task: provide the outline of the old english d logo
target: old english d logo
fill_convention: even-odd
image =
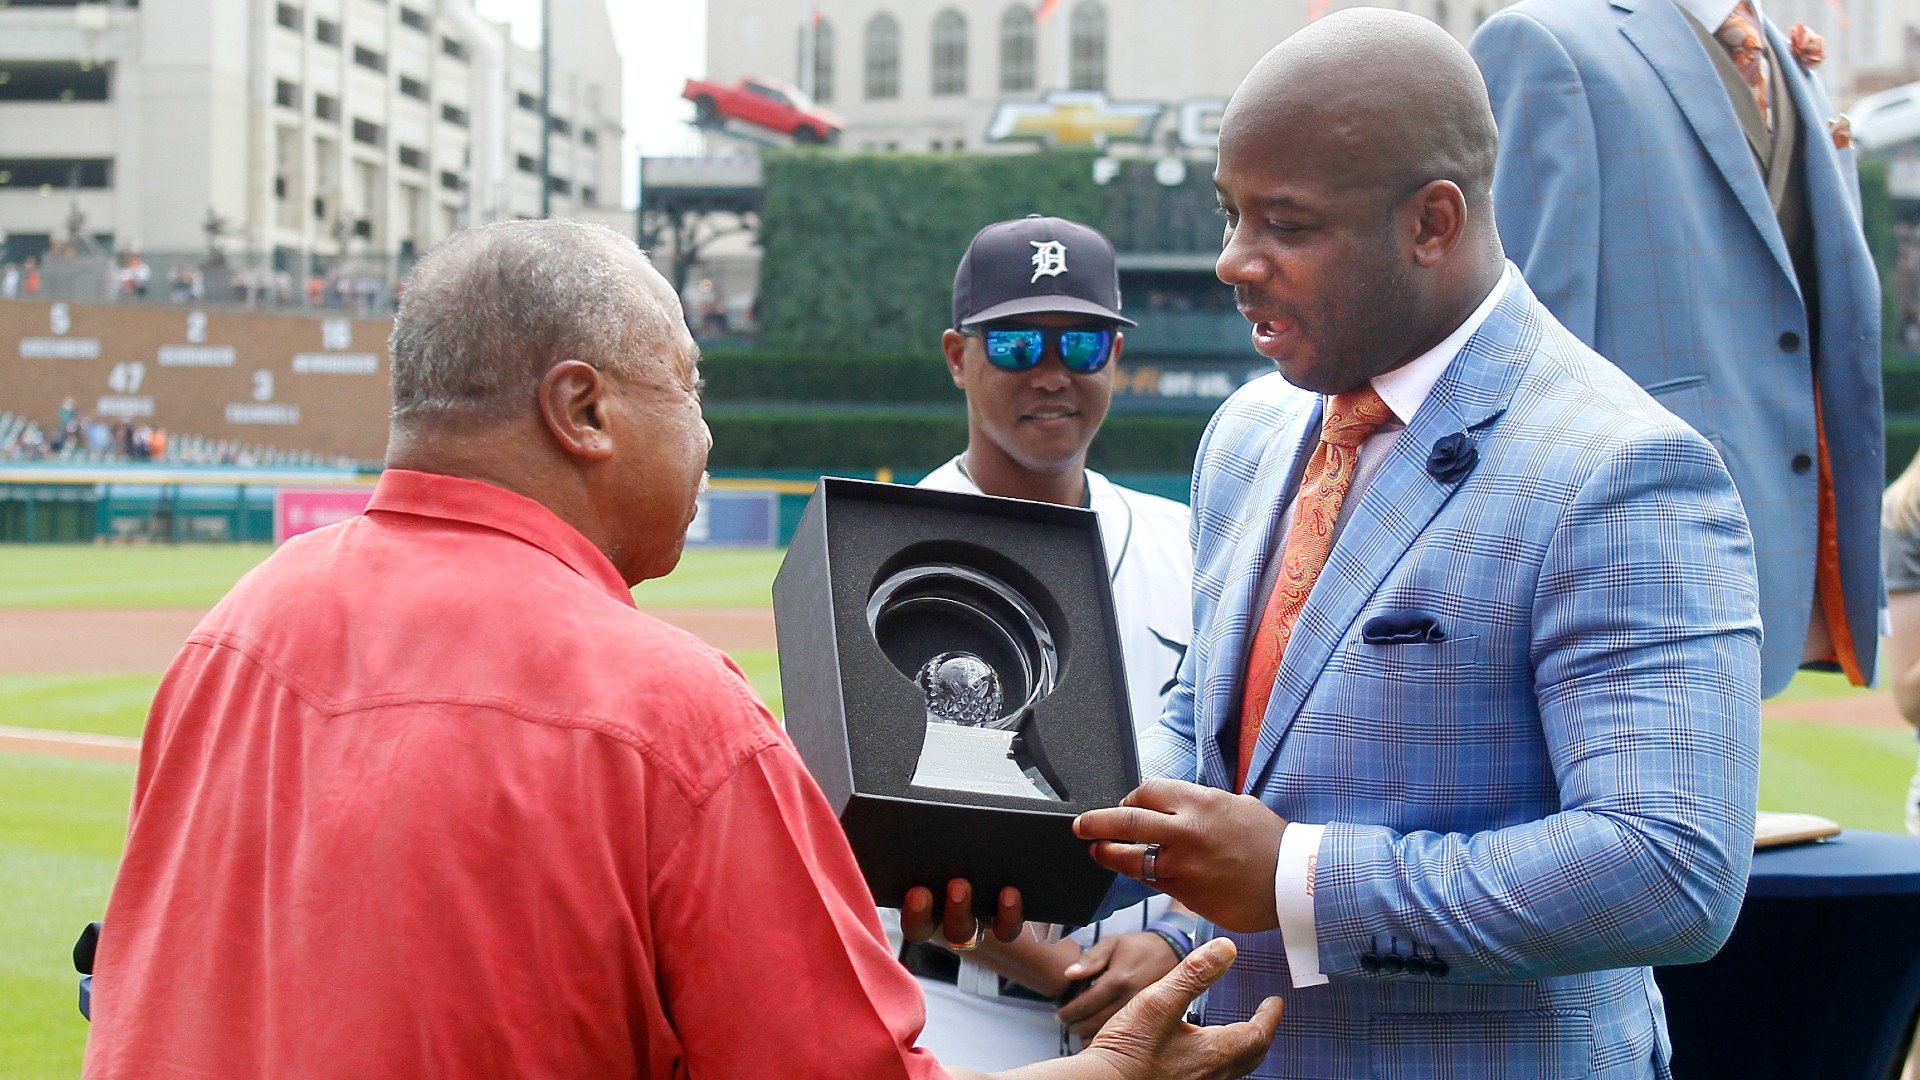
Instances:
[[[1067,252],[1064,243],[1057,240],[1028,241],[1036,249],[1032,258],[1034,271],[1029,283],[1037,282],[1041,276],[1059,276],[1067,272],[1066,256]]]
[[[999,105],[986,133],[989,141],[1038,140],[1056,146],[1102,146],[1112,140],[1147,141],[1165,106],[1151,102],[1112,102],[1100,91],[1054,91],[1039,102],[1004,102]]]

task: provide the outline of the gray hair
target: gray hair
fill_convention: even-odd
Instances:
[[[633,375],[653,348],[671,342],[680,325],[667,298],[670,292],[632,241],[603,226],[563,220],[513,220],[463,230],[433,248],[409,274],[390,337],[394,420],[456,415],[493,417],[529,401],[542,375],[558,360],[578,359],[621,375]]]

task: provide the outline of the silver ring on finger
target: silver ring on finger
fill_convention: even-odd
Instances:
[[[1157,843],[1151,843],[1146,846],[1142,861],[1142,873],[1141,878],[1144,882],[1153,883],[1158,881],[1157,870],[1157,861],[1161,851],[1161,845]]]

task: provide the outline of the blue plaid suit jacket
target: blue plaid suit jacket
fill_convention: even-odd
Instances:
[[[1667,1049],[1659,995],[1646,965],[1697,961],[1713,954],[1733,927],[1750,864],[1759,750],[1759,633],[1751,539],[1728,475],[1708,443],[1556,323],[1515,273],[1505,296],[1445,372],[1352,510],[1294,631],[1249,771],[1248,790],[1286,819],[1328,824],[1319,853],[1314,906],[1325,986],[1292,990],[1280,932],[1236,936],[1242,958],[1203,1003],[1208,1022],[1243,1019],[1266,993],[1282,993],[1288,1010],[1261,1077],[1616,1078],[1665,1076]],[[1257,584],[1298,467],[1317,437],[1321,399],[1270,375],[1247,385],[1224,405],[1206,432],[1193,481],[1195,636],[1161,724],[1142,740],[1146,772],[1230,787],[1248,638],[1260,607]],[[1446,635],[1439,643],[1386,645],[1363,642],[1362,625],[1375,616],[1409,611],[1433,617]],[[1443,483],[1425,467],[1434,442],[1457,431],[1472,438],[1478,461],[1465,478]],[[1366,971],[1366,953],[1444,960],[1445,976]]]
[[[1769,42],[1802,123],[1804,189],[1813,230],[1814,283],[1798,281],[1760,171],[1706,47],[1671,0],[1524,0],[1486,22],[1470,46],[1488,84],[1502,142],[1494,187],[1503,243],[1548,308],[1572,331],[1715,443],[1736,482],[1756,537],[1765,641],[1765,694],[1783,689],[1800,661],[1812,601],[1816,542],[1816,435],[1813,386],[1817,371],[1836,498],[1844,601],[1856,653],[1871,679],[1882,593],[1878,526],[1880,494],[1885,483],[1879,283],[1862,233],[1854,151],[1836,149],[1827,127],[1836,111],[1775,26],[1766,25]]]

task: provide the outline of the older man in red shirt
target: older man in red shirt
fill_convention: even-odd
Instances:
[[[700,414],[695,350],[671,292],[631,243],[594,226],[529,220],[474,229],[450,240],[417,267],[393,333],[394,422],[387,470],[364,517],[293,540],[241,582],[193,633],[163,682],[146,731],[126,851],[99,945],[87,1077],[929,1077],[946,1075],[914,1042],[924,1017],[915,982],[893,961],[840,828],[785,737],[726,656],[633,608],[629,586],[674,567],[696,504],[710,438]],[[1032,1076],[1238,1075],[1262,1057],[1279,1009],[1232,1028],[1190,1029],[1178,1010],[1231,962],[1224,947],[1196,955],[1122,1015],[1083,1058],[1037,1066]],[[919,933],[933,931],[930,895],[910,903]],[[1018,929],[1016,902],[998,929]]]

